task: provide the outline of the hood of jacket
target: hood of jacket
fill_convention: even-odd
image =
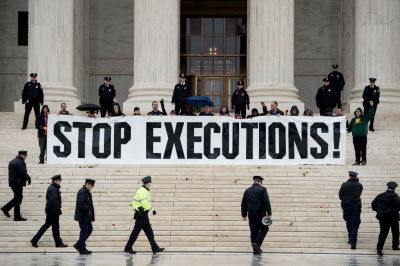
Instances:
[[[354,116],[356,116],[356,111],[359,110],[361,114],[360,117],[364,116],[363,115],[363,111],[361,107],[358,107],[354,112]]]

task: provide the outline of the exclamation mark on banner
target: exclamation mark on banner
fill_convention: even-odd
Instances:
[[[339,144],[340,142],[340,122],[334,122],[334,131],[333,129],[334,137],[334,145],[333,158],[340,158]]]

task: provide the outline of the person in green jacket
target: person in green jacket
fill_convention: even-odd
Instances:
[[[368,113],[364,115],[362,110],[359,106],[354,113],[355,117],[351,121],[348,127],[348,132],[352,132],[353,138],[353,142],[355,151],[355,155],[356,159],[354,165],[366,165],[366,153],[367,141],[368,127],[368,123],[371,119],[373,117],[374,111],[373,101],[370,101],[370,105],[371,107]],[[359,160],[361,156],[361,161]]]
[[[132,254],[136,254],[136,251],[133,250],[132,247],[136,240],[141,230],[143,229],[151,245],[152,250],[154,254],[161,252],[165,249],[164,248],[160,248],[155,241],[153,231],[149,220],[148,213],[151,212],[156,216],[156,212],[151,204],[151,198],[150,187],[152,182],[150,176],[147,176],[142,179],[143,185],[137,190],[135,195],[132,201],[132,206],[135,213],[133,218],[136,220],[134,228],[127,243],[125,247],[124,252]]]

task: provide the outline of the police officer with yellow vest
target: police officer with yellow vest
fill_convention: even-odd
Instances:
[[[149,221],[148,213],[151,212],[156,216],[156,212],[151,204],[151,198],[150,187],[152,182],[150,176],[146,176],[141,180],[143,184],[136,192],[135,196],[132,201],[132,205],[134,212],[135,210],[134,219],[136,220],[134,228],[126,245],[124,252],[132,254],[136,254],[136,251],[133,250],[132,247],[136,240],[141,230],[143,229],[151,245],[152,250],[154,254],[161,252],[165,249],[164,248],[160,248],[155,241],[153,231],[151,225]]]

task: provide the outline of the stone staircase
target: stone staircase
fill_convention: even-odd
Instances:
[[[375,196],[386,189],[385,184],[390,180],[400,182],[400,165],[397,160],[400,154],[400,116],[378,115],[376,119],[376,132],[370,134],[368,140],[368,166],[351,167],[354,157],[350,134],[348,140],[347,166],[238,166],[189,166],[171,165],[153,166],[137,165],[127,166],[41,165],[37,164],[39,148],[35,130],[31,121],[27,130],[20,131],[22,116],[11,113],[0,113],[0,205],[4,204],[13,196],[8,184],[8,163],[19,149],[28,149],[27,169],[32,179],[32,185],[25,188],[21,212],[28,222],[16,222],[0,214],[0,252],[74,252],[72,246],[79,236],[79,225],[73,219],[77,191],[88,177],[97,180],[93,193],[96,217],[94,231],[87,244],[89,249],[98,252],[109,252],[122,251],[134,224],[130,203],[135,191],[140,185],[140,178],[150,174],[153,178],[152,195],[157,215],[150,217],[158,244],[169,251],[228,252],[251,252],[248,223],[241,220],[240,203],[243,192],[252,182],[252,175],[261,175],[268,190],[272,206],[274,222],[262,247],[265,252],[374,254],[379,231],[379,225],[369,205]],[[359,171],[364,190],[362,197],[363,206],[357,251],[352,251],[347,243],[347,235],[338,197],[338,191],[342,182],[347,181],[347,170]],[[45,192],[53,174],[62,174],[63,214],[60,219],[61,237],[70,247],[63,249],[56,249],[49,229],[39,243],[39,248],[32,248],[29,241],[44,222]],[[133,248],[139,251],[151,251],[143,232]],[[391,250],[391,237],[386,243],[387,254],[397,254]]]

